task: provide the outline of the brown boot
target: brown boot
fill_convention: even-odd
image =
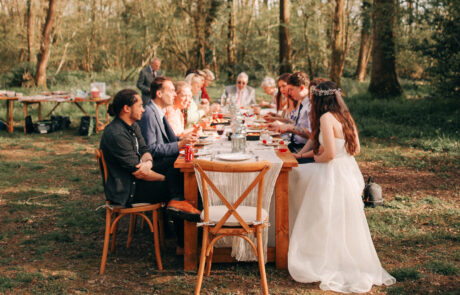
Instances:
[[[187,201],[185,200],[181,201],[173,200],[169,201],[169,202],[167,206],[167,210],[173,215],[182,219],[193,222],[198,222],[200,221],[200,217],[201,211],[197,209]]]

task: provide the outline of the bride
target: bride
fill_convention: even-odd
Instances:
[[[313,147],[315,163],[300,165],[294,171],[291,183],[290,209],[294,224],[290,238],[288,258],[288,270],[295,281],[307,283],[320,281],[320,289],[347,293],[352,292],[361,293],[369,291],[373,285],[392,285],[396,280],[382,268],[371,238],[361,198],[364,185],[363,177],[353,156],[359,153],[360,147],[356,125],[335,83],[327,81],[320,84],[313,91],[311,120],[313,133]]]

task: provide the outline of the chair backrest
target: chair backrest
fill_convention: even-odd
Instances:
[[[214,227],[214,231],[218,231],[225,223],[232,214],[240,224],[247,232],[251,231],[248,225],[241,217],[236,210],[238,206],[242,203],[254,188],[258,185],[257,198],[256,222],[263,222],[262,217],[262,205],[264,178],[266,173],[271,166],[270,162],[266,161],[253,162],[237,163],[215,162],[203,160],[194,160],[194,166],[201,176],[202,192],[204,216],[204,223],[209,223],[209,203],[208,184],[215,193],[226,207],[227,207],[228,211]],[[206,172],[239,173],[260,172],[244,191],[237,199],[234,204],[231,204],[223,194],[219,190],[209,177]]]
[[[102,150],[100,149],[96,149],[95,152],[98,163],[101,173],[103,186],[105,187],[105,185],[107,181],[108,174],[107,169],[107,167]]]

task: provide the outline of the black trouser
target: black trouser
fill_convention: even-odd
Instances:
[[[315,162],[313,157],[309,157],[311,158],[303,158],[297,159],[297,160],[299,164],[304,164],[313,163]]]
[[[303,147],[306,144],[299,144],[292,142],[288,145],[288,149],[293,153],[296,153],[300,151]]]
[[[177,200],[184,200],[184,192],[183,177],[179,169],[173,167],[176,157],[165,157],[160,159],[154,159],[153,164],[153,170],[158,173],[165,175],[165,181],[162,182],[158,181],[148,181],[138,180],[136,186],[136,190],[133,203],[145,202],[156,203],[168,201],[172,199]]]

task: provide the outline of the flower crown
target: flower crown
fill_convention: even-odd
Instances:
[[[322,90],[315,87],[312,91],[314,95],[319,96],[329,96],[334,94],[339,93],[343,90],[339,88],[337,89],[332,89]]]

